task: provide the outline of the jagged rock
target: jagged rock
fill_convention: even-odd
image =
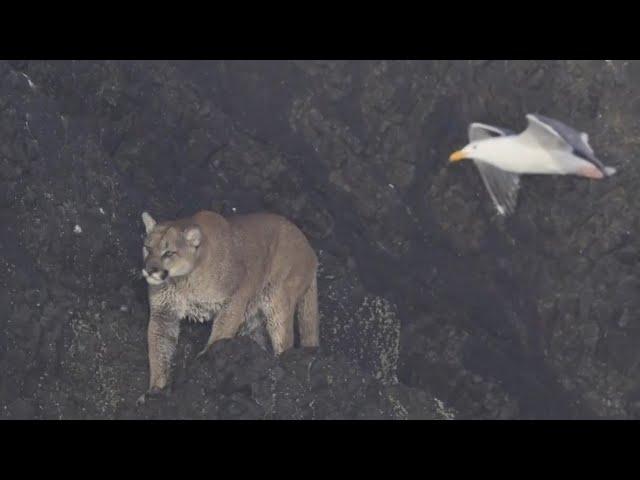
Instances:
[[[640,168],[636,167],[640,63],[619,61],[346,61],[252,62],[13,61],[0,63],[0,265],[5,273],[0,280],[0,412],[1,418],[560,418],[639,418],[640,360],[633,347],[639,342],[637,248]],[[256,333],[221,344],[199,363],[192,358],[206,337],[206,326],[185,325],[173,393],[137,411],[132,405],[146,385],[146,291],[140,275],[141,211],[148,210],[160,218],[173,218],[206,208],[228,214],[268,209],[291,218],[306,232],[319,255],[323,350],[316,353],[295,350],[275,361]],[[602,182],[554,177],[524,179],[516,215],[506,220],[498,218],[476,171],[469,165],[448,166],[448,153],[466,142],[466,125],[473,120],[519,129],[530,110],[557,117],[590,133],[591,143],[604,162],[619,168],[619,174]]]

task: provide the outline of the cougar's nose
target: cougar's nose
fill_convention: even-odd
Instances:
[[[157,267],[153,266],[145,266],[147,267],[143,268],[142,273],[144,277],[155,276],[159,276],[157,275],[161,270],[161,269]]]
[[[147,268],[143,271],[146,271],[146,275],[143,272],[143,275],[147,276],[162,280],[166,279],[168,275],[168,271],[164,269],[157,267],[153,266],[151,267],[145,267]]]
[[[159,271],[159,269],[155,267],[145,267],[144,269],[143,267],[142,273],[144,277],[152,276]]]

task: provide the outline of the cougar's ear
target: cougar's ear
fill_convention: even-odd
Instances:
[[[151,232],[154,228],[156,224],[156,222],[146,211],[142,213],[142,218],[145,228],[147,234]]]
[[[198,247],[200,244],[202,235],[200,227],[196,225],[193,225],[186,228],[183,233],[185,239],[190,246],[194,247]]]

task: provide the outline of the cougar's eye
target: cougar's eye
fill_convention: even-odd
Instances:
[[[163,254],[164,259],[165,258],[169,258],[175,255],[175,252],[169,251],[168,251]]]

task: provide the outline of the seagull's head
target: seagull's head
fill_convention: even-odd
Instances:
[[[503,137],[495,137],[473,141],[461,149],[451,154],[449,158],[449,162],[457,162],[464,159],[472,159],[487,163],[493,164],[498,160],[507,160],[513,157],[514,153],[514,147],[511,137]]]
[[[487,152],[486,145],[483,145],[487,140],[479,142],[472,142],[467,145],[463,148],[451,154],[449,158],[449,162],[457,162],[464,159],[483,159],[486,155]]]

